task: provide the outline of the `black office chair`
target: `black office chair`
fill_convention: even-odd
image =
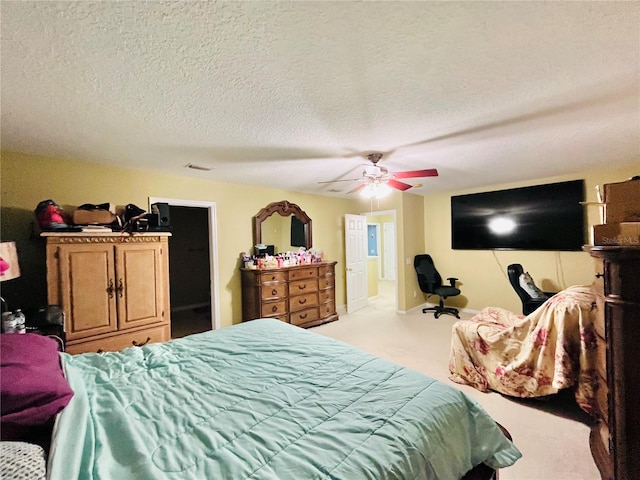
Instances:
[[[444,313],[453,315],[459,319],[459,314],[458,309],[444,306],[444,300],[448,297],[459,295],[462,292],[454,286],[457,278],[451,277],[446,279],[450,282],[450,285],[442,285],[442,278],[436,269],[433,261],[430,255],[426,254],[421,254],[414,257],[414,267],[417,273],[418,282],[422,291],[430,296],[435,294],[440,297],[438,306],[423,308],[421,312],[434,311],[434,316],[437,318]]]
[[[538,308],[552,296],[558,292],[543,292],[536,297],[534,297],[524,289],[521,287],[519,279],[524,270],[521,264],[512,264],[507,267],[509,281],[522,302],[522,310],[524,315],[528,315]]]

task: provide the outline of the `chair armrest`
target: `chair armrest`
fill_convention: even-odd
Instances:
[[[446,279],[449,280],[450,283],[452,287],[455,287],[455,284],[458,279],[459,278],[451,277],[450,277]]]

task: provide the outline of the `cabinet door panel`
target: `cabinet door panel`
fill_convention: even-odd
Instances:
[[[116,267],[119,329],[125,329],[160,322],[164,320],[163,301],[165,292],[162,287],[162,255],[161,246],[157,244],[129,244],[116,246]]]
[[[114,331],[117,329],[114,269],[114,260],[113,245],[63,245],[58,250],[59,260],[62,306],[67,316],[67,338],[71,340]]]

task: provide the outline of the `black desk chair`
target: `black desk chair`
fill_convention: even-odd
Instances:
[[[524,315],[528,315],[538,308],[552,296],[558,292],[551,292],[533,291],[533,295],[525,290],[520,284],[520,276],[523,274],[524,270],[521,264],[512,264],[507,267],[509,281],[522,302],[522,310]]]
[[[448,297],[459,295],[462,292],[454,286],[457,278],[451,277],[446,279],[450,282],[450,285],[442,285],[442,278],[436,269],[433,261],[430,255],[426,254],[421,254],[414,257],[414,267],[417,273],[418,282],[422,291],[430,296],[435,294],[440,297],[438,306],[423,308],[421,312],[434,311],[434,316],[437,318],[444,313],[453,315],[459,319],[459,312],[456,308],[444,306],[444,300]]]

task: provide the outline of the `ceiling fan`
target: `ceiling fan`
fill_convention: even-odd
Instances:
[[[367,188],[373,196],[376,190],[390,187],[401,191],[405,191],[413,187],[411,185],[400,181],[397,179],[428,177],[438,176],[438,171],[435,169],[427,169],[397,172],[390,172],[386,167],[378,165],[383,155],[383,153],[368,153],[367,158],[371,163],[371,165],[365,165],[361,177],[357,178],[329,181],[322,181],[317,183],[330,183],[348,181],[358,181],[361,183],[346,193],[354,193]]]

